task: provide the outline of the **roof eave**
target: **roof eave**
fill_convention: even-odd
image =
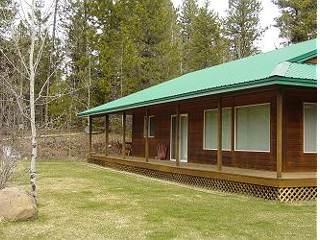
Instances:
[[[222,86],[217,88],[213,88],[201,90],[200,91],[190,92],[178,95],[168,97],[160,99],[156,99],[148,101],[133,104],[129,104],[121,107],[111,108],[105,111],[91,111],[90,113],[86,113],[86,111],[78,113],[77,116],[81,117],[94,116],[110,113],[115,113],[136,108],[145,107],[157,104],[161,104],[171,102],[184,100],[199,97],[210,95],[236,91],[248,89],[252,88],[268,86],[273,85],[282,85],[293,86],[310,87],[315,88],[317,85],[316,80],[312,79],[305,79],[289,78],[281,76],[273,76],[268,78],[257,80],[247,82],[238,84]]]
[[[304,54],[288,60],[288,62],[292,62],[301,63],[306,61],[317,56],[317,50],[315,50],[317,49],[313,50]]]

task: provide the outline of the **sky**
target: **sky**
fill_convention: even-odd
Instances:
[[[264,52],[270,51],[276,48],[280,48],[280,43],[284,41],[279,37],[279,29],[273,26],[275,23],[274,18],[280,15],[280,12],[276,5],[273,4],[271,0],[261,0],[263,9],[260,18],[262,27],[269,27],[267,31],[264,34],[264,35],[259,43],[257,43],[259,48]],[[217,12],[220,17],[224,17],[226,15],[226,11],[228,7],[228,0],[210,0],[210,8]],[[172,0],[175,7],[181,6],[183,0]],[[201,6],[206,0],[199,0]]]

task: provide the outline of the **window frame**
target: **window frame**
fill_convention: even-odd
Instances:
[[[188,162],[189,152],[189,114],[187,113],[181,113],[183,114],[179,114],[179,154],[180,162],[182,163],[186,163]],[[186,135],[186,146],[187,144],[186,153],[187,157],[186,159],[182,159],[181,156],[181,139],[181,119],[182,117],[186,117],[187,118],[186,129],[187,134]]]
[[[234,108],[234,151],[241,152],[247,152],[266,153],[271,153],[271,113],[271,103],[269,102],[266,103],[252,104],[236,106]],[[245,108],[259,106],[267,106],[265,105],[269,106],[269,118],[268,125],[269,133],[268,150],[257,150],[239,149],[237,147],[237,109],[241,108]]]
[[[150,134],[150,119],[155,117],[155,115],[149,115],[148,118],[148,138],[155,138],[155,133],[152,137]],[[147,123],[146,118],[148,116],[144,116],[144,128],[143,133],[145,139],[146,137],[146,121]]]
[[[202,149],[206,151],[219,150],[216,148],[206,148],[205,146],[206,130],[205,132],[206,126],[206,118],[205,116],[206,112],[215,111],[217,112],[219,110],[216,108],[213,108],[209,109],[205,109],[203,112],[203,144]],[[231,110],[230,125],[230,129],[232,133],[232,107],[223,107],[222,110]],[[222,151],[232,151],[232,135],[231,133],[230,140],[230,148],[222,148]],[[223,122],[223,119],[222,120]]]
[[[188,113],[181,113],[183,114],[179,114],[179,119],[178,119],[177,114],[171,114],[170,117],[170,161],[176,161],[176,158],[172,158],[172,154],[175,149],[172,149],[172,133],[173,135],[172,126],[172,119],[175,118],[176,118],[176,125],[178,120],[179,121],[179,136],[181,132],[181,117],[185,116],[186,118],[187,116],[187,137],[186,141],[187,147],[187,159],[181,159],[181,155],[180,158],[180,162],[185,163],[187,163],[188,162],[189,152],[189,115]],[[179,153],[180,155],[181,147],[180,143],[181,139],[181,135],[179,138]]]
[[[172,147],[172,133],[173,135],[172,130],[172,120],[175,116],[176,118],[176,122],[177,120],[177,116],[176,114],[172,114],[170,117],[170,161],[176,161],[176,158],[172,158],[172,152],[173,154]]]
[[[302,103],[303,113],[303,127],[302,125],[303,131],[303,153],[306,154],[317,154],[317,150],[315,151],[306,151],[305,136],[305,105],[315,105],[316,107],[316,111],[317,109],[317,103],[315,102],[304,102]]]

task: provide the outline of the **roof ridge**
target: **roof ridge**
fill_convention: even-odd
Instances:
[[[277,51],[282,51],[282,50],[290,48],[295,47],[298,45],[306,44],[306,42],[308,42],[316,40],[318,38],[314,38],[308,40],[296,43],[293,43],[287,46],[285,46],[278,48],[265,52],[256,53],[256,54],[233,60],[225,62],[220,63],[212,66],[201,69],[196,70],[189,72],[188,72],[177,77],[177,78],[186,75],[198,72],[206,69],[210,69],[216,67],[220,65],[234,63],[238,62],[245,61],[248,59],[254,58],[258,56],[262,56],[268,54],[270,54]],[[302,54],[304,55],[312,52],[315,51],[314,48],[313,50],[306,52],[308,53]],[[176,78],[172,78],[174,79],[167,80],[170,81],[176,79]],[[293,59],[300,57],[301,56],[298,56]],[[291,59],[286,60],[288,61],[293,60]]]
[[[158,84],[155,84],[147,88],[87,110],[78,114],[80,116],[94,115],[100,113],[114,112],[135,107],[135,108],[143,106],[172,101],[178,96],[179,100],[224,92],[276,84],[310,87],[316,87],[316,73],[315,66],[305,66],[310,64],[289,61],[290,59],[299,58],[307,53],[315,52],[317,46],[314,38],[313,39],[278,49],[231,61],[195,71],[189,72]]]

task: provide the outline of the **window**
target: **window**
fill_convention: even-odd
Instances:
[[[222,110],[222,149],[225,150],[231,150],[231,114],[232,112],[231,108],[227,108]]]
[[[217,132],[216,128],[217,124],[217,110],[206,110],[204,113],[204,149],[208,150],[217,149]]]
[[[148,136],[150,137],[154,137],[155,135],[155,120],[154,116],[150,116],[149,119],[149,127]]]
[[[304,110],[304,121],[303,119],[304,125],[304,152],[307,153],[316,153],[317,147],[317,115],[316,104],[314,103],[304,103],[303,108],[304,106],[303,112]]]
[[[204,115],[204,141],[203,148],[206,150],[216,150],[217,148],[217,126],[218,128],[217,121],[217,109],[212,109],[208,110],[205,110]],[[225,150],[230,150],[231,148],[231,108],[223,108],[222,111],[222,149]]]
[[[236,108],[235,117],[235,122],[236,126],[235,131],[235,142],[236,150],[245,151],[253,151],[270,152],[270,104],[260,104],[258,105],[242,106]]]
[[[154,137],[155,135],[155,120],[154,116],[149,116],[148,134],[148,137]],[[144,137],[146,137],[146,130],[147,126],[146,124],[147,118],[145,115],[144,120]]]

